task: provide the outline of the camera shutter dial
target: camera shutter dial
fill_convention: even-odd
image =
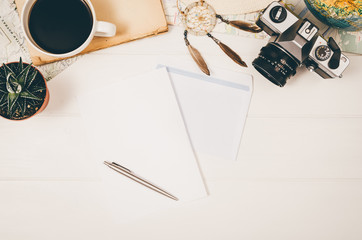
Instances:
[[[282,22],[286,19],[287,15],[287,12],[285,8],[281,6],[274,6],[270,11],[270,18],[273,22],[277,23],[281,23]]]
[[[320,45],[322,46],[318,46],[315,51],[315,55],[318,60],[323,61],[324,61],[330,58],[331,54],[331,50],[328,46],[324,45]]]

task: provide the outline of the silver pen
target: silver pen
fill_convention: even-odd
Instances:
[[[137,182],[157,192],[174,200],[178,201],[179,199],[166,191],[158,187],[146,180],[135,174],[130,170],[114,162],[110,162],[104,161],[105,166],[106,165],[113,170]]]

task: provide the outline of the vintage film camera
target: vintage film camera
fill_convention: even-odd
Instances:
[[[307,19],[300,19],[278,2],[272,2],[260,15],[256,23],[258,26],[271,36],[269,43],[261,49],[259,55],[252,63],[255,68],[265,77],[275,84],[281,87],[286,84],[286,80],[295,74],[298,67],[304,65],[311,71],[315,72],[324,78],[329,78],[342,77],[342,73],[347,67],[349,63],[349,59],[343,54],[333,38],[329,38],[328,42],[318,33],[319,29]]]

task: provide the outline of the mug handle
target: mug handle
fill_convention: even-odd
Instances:
[[[96,31],[94,36],[103,37],[111,37],[115,36],[116,32],[116,26],[114,24],[107,22],[101,21],[97,21],[96,24]]]

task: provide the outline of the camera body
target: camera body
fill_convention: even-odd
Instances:
[[[307,19],[301,19],[288,10],[278,2],[273,2],[260,14],[256,24],[271,37],[267,45],[261,49],[259,55],[252,63],[255,68],[265,77],[275,84],[281,87],[285,85],[288,78],[296,74],[296,70],[299,66],[304,65],[311,71],[315,72],[324,78],[329,78],[342,77],[342,74],[349,64],[349,60],[346,56],[342,54],[340,49],[332,37],[327,41],[320,35],[318,27]]]

